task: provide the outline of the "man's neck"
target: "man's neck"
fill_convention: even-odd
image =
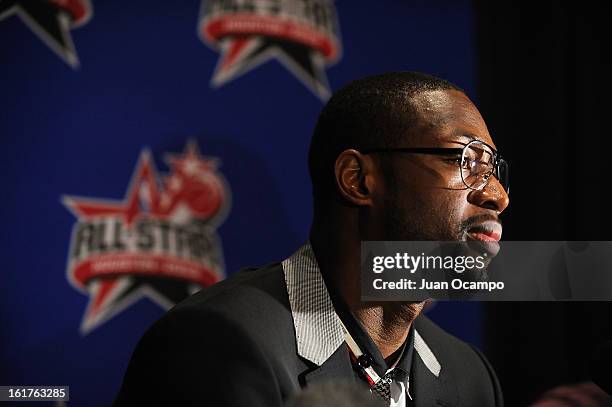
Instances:
[[[327,276],[351,311],[361,323],[386,360],[404,344],[412,323],[422,310],[424,303],[409,303],[391,302],[365,303],[360,300],[360,241],[354,239],[354,235],[341,237],[337,239],[331,238],[329,233],[322,233],[314,227],[311,231],[310,240],[321,272]],[[339,230],[348,230],[344,227]]]
[[[423,307],[423,303],[409,303],[388,302],[384,303],[362,303],[357,307],[352,307],[351,310],[355,316],[362,324],[388,364],[391,365],[394,361],[394,356],[397,356],[396,352],[400,349],[405,342],[414,319],[419,315]]]

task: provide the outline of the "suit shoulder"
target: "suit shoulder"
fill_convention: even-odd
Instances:
[[[285,338],[289,332],[293,333],[293,321],[286,288],[283,269],[281,263],[275,263],[259,268],[243,269],[226,279],[193,295],[180,303],[168,312],[164,318],[174,318],[181,315],[189,315],[190,320],[199,319],[201,327],[206,327],[209,323],[210,315],[214,315],[216,319],[225,320],[229,323],[238,326],[254,338],[258,338],[265,342],[270,342],[269,333],[282,331]]]
[[[212,309],[219,308],[219,312],[230,309],[234,312],[239,311],[241,307],[266,306],[271,306],[275,303],[282,302],[287,298],[287,294],[283,269],[281,263],[274,263],[258,268],[245,268],[225,279],[196,293],[175,306],[170,312],[187,309]]]

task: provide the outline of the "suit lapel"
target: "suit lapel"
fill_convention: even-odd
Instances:
[[[410,379],[410,392],[413,396],[415,400],[415,407],[441,406],[448,407],[458,405],[459,400],[456,385],[449,378],[447,369],[442,366],[432,350],[418,332],[418,330],[415,330],[415,351]]]
[[[304,385],[311,385],[314,383],[327,381],[335,379],[345,381],[347,380],[354,381],[355,379],[348,351],[346,345],[342,343],[336,350],[324,363],[319,366],[315,365],[312,369],[305,372],[301,375]]]

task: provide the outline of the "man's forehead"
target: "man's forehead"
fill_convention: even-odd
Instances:
[[[453,89],[449,90],[437,90],[422,92],[412,98],[412,102],[419,115],[419,129],[423,131],[422,136],[428,139],[443,142],[455,141],[468,142],[472,139],[480,140],[494,146],[486,125],[480,113],[468,97],[459,91]]]

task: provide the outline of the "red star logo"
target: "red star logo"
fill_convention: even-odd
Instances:
[[[71,197],[64,197],[63,202],[81,222],[93,222],[97,220],[110,218],[119,220],[125,228],[125,234],[130,236],[138,232],[133,228],[139,219],[152,219],[183,222],[190,218],[210,220],[223,215],[224,203],[227,199],[225,185],[215,171],[218,165],[217,160],[202,158],[195,143],[189,143],[184,153],[180,155],[171,156],[167,159],[172,172],[164,178],[164,188],[160,189],[157,183],[158,177],[150,153],[145,150],[141,155],[124,199],[117,202]],[[87,268],[74,264],[69,269],[69,279],[74,286],[89,293],[90,299],[82,325],[82,331],[87,332],[143,296],[147,296],[166,308],[172,306],[174,301],[161,294],[159,289],[152,289],[152,283],[144,284],[136,284],[141,272],[136,266],[125,272],[111,269],[93,275],[90,262],[106,257],[113,256],[114,261],[131,261],[135,264],[143,264],[145,260],[153,258],[157,261],[168,261],[148,254],[130,252],[124,248],[120,253],[99,253],[87,258]],[[217,281],[219,276],[213,269],[201,270],[199,274],[184,274],[191,284],[209,285]],[[184,265],[185,260],[174,260]],[[138,259],[138,263],[133,259],[135,255]]]

